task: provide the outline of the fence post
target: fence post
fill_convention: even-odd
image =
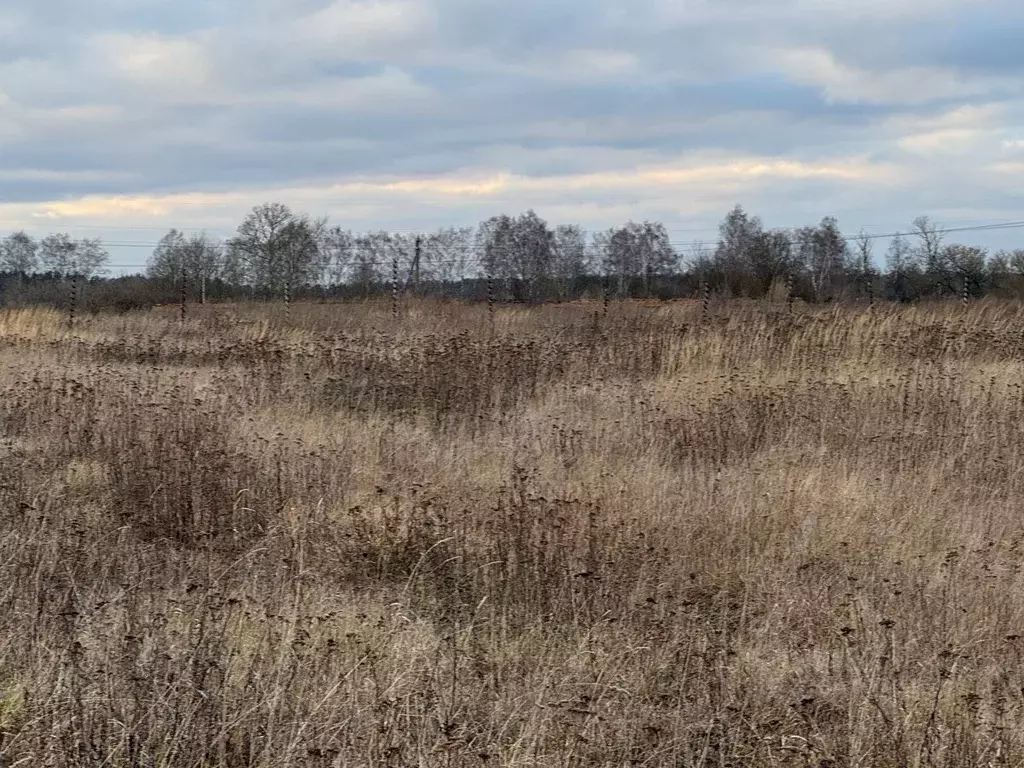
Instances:
[[[787,272],[786,278],[787,302],[788,311],[791,315],[794,310],[794,300],[795,300],[793,288],[793,278],[791,272]]]
[[[708,323],[709,316],[710,289],[708,280],[703,280],[701,283],[701,322],[704,326]]]
[[[968,276],[969,275],[965,274],[963,280],[962,298],[962,302],[965,307],[969,305],[969,283]]]
[[[69,301],[69,329],[73,330],[75,321],[77,297],[77,273],[72,273],[71,278],[71,283]]]
[[[185,265],[183,263],[181,271],[180,282],[180,319],[183,324],[186,320],[187,304],[187,274]]]
[[[607,316],[610,303],[611,291],[611,279],[610,275],[606,270],[604,278],[603,303],[602,312],[603,316]]]
[[[413,265],[413,275],[412,275],[414,295],[419,295],[420,271],[420,267],[422,244],[422,239],[421,235],[417,235],[415,241],[415,247]]]
[[[487,299],[487,308],[489,320],[493,327],[494,319],[494,281],[489,272],[486,277]]]
[[[398,259],[396,255],[392,260],[392,312],[393,318],[397,320],[399,312],[398,311],[398,295],[399,291],[398,282],[398,274],[399,270],[398,265]]]

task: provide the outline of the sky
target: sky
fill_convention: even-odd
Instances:
[[[154,242],[170,227],[228,237],[251,207],[272,200],[354,230],[428,230],[533,209],[552,224],[576,223],[594,231],[632,220],[660,220],[683,252],[696,241],[714,243],[721,218],[737,203],[772,227],[805,226],[833,214],[847,234],[905,231],[919,214],[950,228],[1024,220],[1024,14],[1015,0],[397,0],[0,0],[0,235],[16,230],[101,237],[111,246],[113,272],[141,270]],[[993,248],[1024,246],[1024,230],[957,233],[956,240]]]

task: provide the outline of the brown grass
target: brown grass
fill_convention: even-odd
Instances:
[[[384,303],[280,307],[196,307],[183,327],[172,308],[118,317],[79,318],[72,334],[58,315],[43,311],[0,312],[0,752],[9,766],[1007,766],[1024,764],[1024,308],[1011,303],[787,313],[784,305],[721,304],[702,328],[699,304],[615,304],[604,318],[599,303],[497,311],[493,326],[485,308],[425,303],[405,306],[397,323]]]

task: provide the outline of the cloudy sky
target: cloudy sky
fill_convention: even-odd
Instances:
[[[249,207],[274,200],[357,230],[434,228],[532,208],[553,223],[580,223],[592,230],[646,217],[664,221],[678,245],[714,240],[717,222],[737,202],[773,226],[796,226],[836,214],[844,231],[894,232],[922,213],[949,227],[1024,220],[1024,14],[1014,0],[462,0],[0,0],[0,230],[61,231],[106,238],[119,265],[143,265],[150,246],[168,226],[229,235]],[[1024,245],[1024,230],[959,234],[961,240],[994,247]]]

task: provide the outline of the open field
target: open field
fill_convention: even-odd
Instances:
[[[9,765],[68,766],[992,766],[1024,764],[1024,305],[988,304],[785,311],[785,305],[720,304],[705,326],[694,303],[596,306],[499,308],[492,325],[485,307],[412,303],[396,322],[387,303],[282,307],[207,306],[179,324],[174,311],[80,318],[71,333],[60,315],[40,310],[0,313],[0,749]]]

